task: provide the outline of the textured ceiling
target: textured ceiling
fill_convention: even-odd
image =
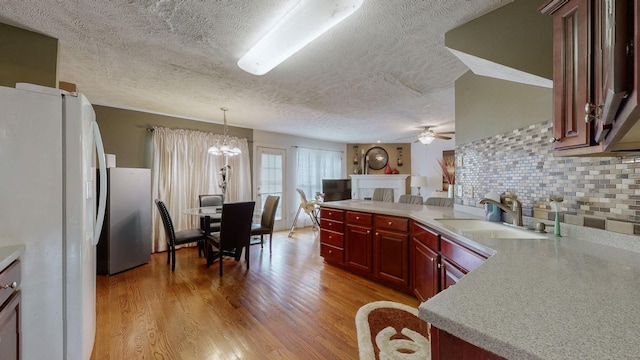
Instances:
[[[179,1],[155,0],[72,1],[68,0],[21,0],[0,2],[0,22],[35,31],[59,39],[59,80],[74,83],[96,104],[158,113],[218,123],[223,122],[220,107],[228,107],[227,119],[230,125],[340,142],[410,142],[420,126],[439,125],[435,131],[449,131],[454,129],[454,80],[468,70],[466,66],[444,47],[444,33],[513,0],[366,0],[358,11],[264,76],[255,76],[241,70],[235,62],[298,0]]]

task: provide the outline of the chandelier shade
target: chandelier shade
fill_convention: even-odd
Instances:
[[[208,149],[208,153],[214,155],[234,156],[240,154],[241,151],[235,139],[230,139],[228,135],[228,129],[226,117],[226,112],[228,109],[224,107],[220,109],[223,111],[224,125],[224,133],[222,139],[218,139],[214,141],[214,144]]]
[[[433,142],[435,138],[435,137],[428,133],[423,133],[419,135],[418,139],[422,144],[427,145]]]

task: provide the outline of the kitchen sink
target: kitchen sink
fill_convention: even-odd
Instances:
[[[546,236],[522,229],[499,223],[482,220],[468,219],[435,219],[435,220],[463,236],[493,238],[508,238],[531,239],[546,239]]]

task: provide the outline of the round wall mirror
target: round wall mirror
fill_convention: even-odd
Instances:
[[[388,154],[384,148],[378,147],[372,147],[367,151],[366,156],[368,156],[369,162],[369,168],[374,170],[378,170],[383,169],[387,165],[388,159]]]

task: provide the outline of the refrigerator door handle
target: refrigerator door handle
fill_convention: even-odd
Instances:
[[[107,189],[107,176],[105,154],[102,140],[99,128],[97,122],[93,120],[92,124],[94,141],[96,148],[99,165],[99,185],[100,183],[98,209],[94,229],[94,233],[92,241],[92,245],[96,245],[99,241],[104,219],[106,209]]]

